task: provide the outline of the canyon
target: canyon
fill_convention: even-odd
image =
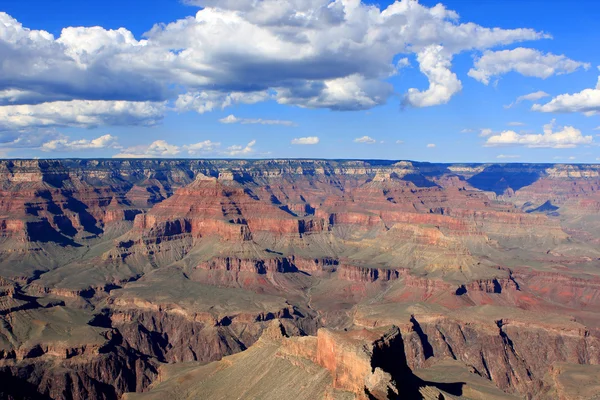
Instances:
[[[292,395],[300,399],[600,399],[600,165],[538,164],[439,164],[405,161],[365,160],[284,160],[67,159],[61,160],[0,160],[0,378],[0,399],[284,399]]]

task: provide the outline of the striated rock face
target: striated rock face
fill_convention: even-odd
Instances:
[[[251,240],[251,233],[267,232],[276,236],[287,235],[298,235],[314,231],[318,232],[323,230],[324,226],[323,222],[295,218],[289,213],[273,205],[262,202],[234,180],[212,179],[201,176],[188,186],[176,192],[174,196],[153,209],[149,214],[137,220],[134,226],[142,231],[149,230],[151,235],[158,237],[185,234],[198,238],[215,235],[226,240]]]
[[[0,377],[5,382],[12,382],[0,389],[0,397],[11,399],[34,398],[46,398],[59,399],[68,398],[81,399],[85,398],[114,399],[126,392],[144,390],[156,376],[158,362],[147,357],[141,357],[137,351],[124,343],[120,332],[107,327],[93,326],[87,323],[94,317],[87,311],[66,307],[64,301],[50,301],[25,295],[20,285],[3,279],[0,298],[2,325],[0,329]]]
[[[152,398],[287,398],[292,391],[307,399],[482,398],[572,399],[595,396],[592,383],[596,377],[600,345],[600,168],[593,165],[458,165],[389,161],[263,160],[0,160],[0,380],[14,380],[15,386],[0,388],[1,398],[115,399],[145,392]]]
[[[235,259],[228,257],[224,258],[214,258],[207,262],[202,263],[197,266],[198,269],[209,270],[231,271],[236,272],[248,272],[260,274],[265,274],[278,272],[280,273],[291,272],[297,270],[295,264],[286,258],[279,258],[262,260],[258,259],[253,260],[247,259]],[[308,269],[315,269],[310,264]]]
[[[394,326],[383,329],[360,329],[337,332],[321,328],[316,336],[289,338],[279,321],[274,321],[254,346],[245,352],[208,365],[190,364],[183,368],[170,365],[161,368],[159,380],[144,394],[126,394],[125,399],[158,399],[175,392],[182,399],[191,399],[203,396],[210,398],[244,397],[248,393],[267,400],[280,398],[300,387],[299,378],[303,389],[297,393],[297,398],[350,399],[364,400],[371,399],[424,399],[457,398],[465,394],[469,398],[512,399],[517,398],[504,393],[482,378],[448,381],[447,377],[435,377],[437,370],[433,368],[421,370],[416,374],[408,367],[405,336],[399,328]],[[458,363],[450,364],[453,371],[469,375],[467,367]],[[418,375],[435,376],[434,380],[423,379]],[[225,389],[220,382],[232,382]]]
[[[157,363],[140,358],[135,352],[119,348],[105,348],[109,352],[93,357],[79,357],[59,362],[50,358],[33,358],[14,363],[4,363],[0,368],[0,375],[3,381],[12,383],[0,389],[0,393],[3,398],[15,399],[30,398],[42,398],[61,399],[65,398],[84,399],[88,398],[103,399],[112,399],[119,398],[124,392],[142,391],[154,380],[157,374]]]
[[[243,353],[206,366],[192,365],[181,372],[169,366],[161,370],[162,379],[146,393],[139,395],[127,394],[126,399],[155,399],[175,390],[183,400],[205,396],[211,398],[242,397],[249,392],[261,398],[272,399],[281,398],[298,387],[297,377],[302,377],[302,390],[298,392],[298,398],[349,399],[365,400],[370,399],[388,399],[413,398],[438,399],[449,394],[437,387],[435,382],[424,381],[413,375],[406,367],[400,330],[395,326],[387,330],[371,331],[364,330],[339,333],[321,329],[316,337],[289,338],[279,321],[274,321],[254,347]],[[222,379],[233,383],[225,390],[217,383]],[[282,378],[287,377],[272,388],[264,386]],[[398,373],[406,371],[411,376],[400,379]],[[395,358],[396,365],[385,354]],[[261,372],[257,380],[256,370]]]
[[[512,312],[502,308],[484,306],[466,309],[444,315],[428,314],[405,316],[405,323],[401,326],[407,362],[412,370],[427,368],[440,359],[452,359],[462,362],[475,374],[489,380],[504,391],[533,398],[554,398],[550,394],[553,385],[546,380],[547,375],[557,363],[565,363],[583,365],[600,365],[600,355],[597,350],[600,343],[600,335],[573,321],[557,315],[546,315],[542,317],[535,313],[522,311]],[[358,322],[362,325],[377,325],[377,320],[361,316]],[[510,313],[512,318],[499,318]]]
[[[280,319],[288,332],[298,335],[315,333],[316,325],[299,310],[280,297],[259,295],[240,289],[220,289],[191,281],[177,270],[152,273],[125,289],[116,291],[107,300],[106,316],[111,322],[111,326],[119,331],[127,345],[162,362],[200,361],[205,362],[218,360],[224,356],[244,350],[254,343],[273,319]]]
[[[346,265],[342,264],[337,267],[338,271],[338,277],[342,279],[353,281],[370,283],[378,280],[383,281],[389,281],[397,279],[401,276],[401,271],[382,268],[374,268]]]
[[[317,338],[317,347],[316,362],[330,372],[332,376],[332,386],[337,389],[348,391],[365,398],[367,394],[380,399],[388,398],[388,391],[397,394],[398,390],[390,373],[383,370],[377,363],[383,362],[377,358],[394,345],[394,341],[399,338],[400,330],[395,327],[385,334],[369,331],[352,331],[348,333],[338,333],[323,329],[319,330]]]
[[[549,370],[551,365],[556,362],[565,362],[591,364],[598,364],[598,355],[595,350],[598,344],[598,338],[590,337],[583,328],[569,330],[561,329],[548,330],[546,326],[521,323],[500,320],[496,321],[496,331],[490,326],[464,325],[463,323],[443,318],[439,320],[420,323],[419,340],[415,339],[411,342],[413,358],[408,357],[412,368],[424,365],[427,357],[442,355],[460,360],[472,367],[475,373],[492,381],[503,390],[525,394],[529,396],[543,392],[543,377]]]
[[[134,311],[135,310],[118,312],[111,315],[112,325],[122,333],[124,342],[129,346],[145,354],[151,355],[160,361],[169,363],[195,361],[207,362],[219,360],[224,356],[245,350],[257,340],[264,328],[264,322],[278,317],[292,319],[291,313],[286,309],[279,312],[255,315],[238,315],[232,320],[225,317],[219,321],[214,321],[208,316],[196,316],[193,322],[180,315],[162,312]],[[299,332],[298,328],[289,330]],[[294,326],[292,322],[288,326]]]
[[[588,310],[596,312],[600,311],[600,278],[596,276],[585,274],[579,276],[575,276],[553,272],[543,272],[528,270],[522,270],[515,273],[515,278],[523,282],[523,288],[529,292],[554,302],[565,305],[571,306],[575,309]]]

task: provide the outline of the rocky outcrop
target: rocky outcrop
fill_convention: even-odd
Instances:
[[[492,321],[473,320],[465,313],[461,313],[461,318],[457,319],[445,317],[424,317],[414,316],[404,342],[409,366],[414,369],[425,367],[432,357],[448,357],[465,363],[472,368],[474,373],[492,381],[496,386],[505,391],[542,398],[550,388],[545,386],[544,377],[551,369],[554,363],[563,362],[578,364],[600,364],[599,355],[595,349],[600,345],[600,337],[594,336],[582,326],[575,323],[559,323],[548,321],[535,321],[532,313],[528,318],[524,315],[514,319],[509,318]],[[476,312],[484,318],[485,313],[480,309]],[[497,313],[489,309],[487,315]]]
[[[336,267],[337,271],[337,276],[341,279],[359,282],[371,283],[377,281],[383,281],[383,282],[395,280],[399,278],[403,272],[396,270],[384,268],[362,267],[353,265],[341,264]]]
[[[434,377],[445,369],[475,380],[482,393],[497,390],[531,398],[567,397],[575,366],[599,365],[600,285],[597,276],[600,188],[597,165],[455,165],[384,161],[264,160],[0,160],[0,375],[16,379],[16,392],[2,393],[16,398],[18,393],[57,398],[117,398],[127,391],[144,391],[157,375],[157,364],[166,363],[177,369],[182,362],[206,364],[199,377],[216,376],[229,361],[219,362],[223,357],[251,364],[242,354],[254,348],[274,376],[284,369],[297,388],[303,378],[314,394],[332,398],[350,393],[357,398],[462,396],[460,380],[445,381],[445,386],[416,377],[416,371],[427,370]],[[252,377],[247,381],[260,395],[267,395]]]
[[[278,272],[281,273],[297,271],[297,267],[286,258],[258,259],[236,259],[229,257],[223,258],[214,258],[209,261],[200,264],[195,268],[206,270],[214,270],[240,272],[251,272],[259,274],[265,274]]]
[[[317,347],[316,362],[332,374],[334,388],[351,392],[362,398],[370,398],[384,399],[388,398],[388,392],[398,395],[398,390],[391,374],[382,369],[383,364],[377,365],[383,361],[377,358],[390,347],[394,345],[394,341],[399,337],[400,331],[394,327],[388,332],[353,331],[349,333],[338,333],[324,329],[319,330],[317,338]]]
[[[518,282],[522,282],[523,290],[537,295],[543,298],[556,303],[571,307],[578,310],[587,310],[596,312],[600,311],[600,278],[594,275],[582,274],[579,276],[574,276],[564,273],[538,271],[527,269],[520,269],[513,271],[513,276]]]
[[[157,375],[157,363],[146,358],[142,358],[134,352],[120,347],[105,347],[103,353],[91,357],[83,354],[60,362],[53,358],[27,359],[16,362],[5,362],[0,365],[0,379],[6,382],[10,381],[12,385],[6,385],[0,389],[0,395],[4,398],[20,399],[24,398],[79,399],[91,398],[98,399],[116,399],[126,392],[145,390]]]

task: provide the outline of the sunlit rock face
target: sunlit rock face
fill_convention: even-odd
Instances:
[[[180,398],[278,398],[291,391],[314,398],[340,399],[431,398],[486,398],[577,399],[596,395],[600,342],[600,169],[593,165],[499,165],[433,164],[398,161],[250,160],[17,160],[0,162],[0,376],[16,384],[0,388],[1,398],[161,398],[173,392]]]

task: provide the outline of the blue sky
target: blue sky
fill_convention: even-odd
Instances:
[[[0,101],[0,156],[5,157],[130,157],[358,158],[407,159],[438,162],[598,162],[600,137],[600,101],[597,15],[600,5],[593,1],[445,1],[442,8],[432,1],[402,3],[312,0],[283,2],[240,0],[191,0],[189,5],[175,0],[145,1],[3,0],[0,11]]]

